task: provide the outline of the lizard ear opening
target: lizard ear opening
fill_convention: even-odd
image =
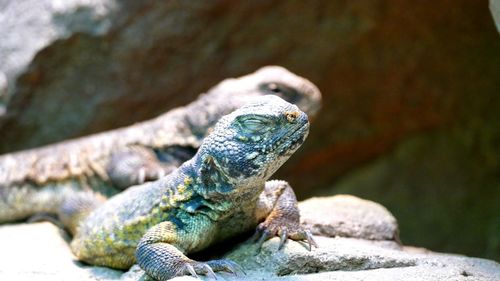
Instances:
[[[200,170],[201,180],[206,187],[210,190],[214,190],[220,193],[225,193],[230,192],[233,188],[231,184],[229,183],[229,179],[224,173],[214,157],[208,155],[203,158],[201,168]]]

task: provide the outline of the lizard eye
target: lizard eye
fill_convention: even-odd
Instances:
[[[254,133],[259,132],[264,132],[270,129],[270,120],[262,116],[243,116],[240,118],[238,118],[238,122],[242,128],[246,130]]]
[[[301,100],[304,96],[301,92],[294,88],[281,83],[275,82],[270,82],[272,83],[267,83],[260,85],[260,89],[267,94],[271,94],[276,95],[282,98],[291,103],[297,103],[301,101]]]
[[[270,83],[268,84],[268,88],[271,92],[275,93],[279,93],[282,92],[282,91],[279,86],[278,84],[274,83]]]

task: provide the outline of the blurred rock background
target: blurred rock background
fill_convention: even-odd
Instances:
[[[378,0],[352,1],[229,1],[39,0],[0,1],[0,76],[6,77],[0,88],[0,153],[12,152],[119,127],[150,118],[192,100],[200,93],[224,79],[249,73],[264,65],[274,64],[281,65],[317,84],[323,94],[324,104],[305,145],[280,171],[276,177],[291,181],[300,199],[316,195],[348,193],[379,202],[393,212],[399,222],[403,243],[434,249],[500,260],[500,39],[486,1],[444,0],[423,2]]]

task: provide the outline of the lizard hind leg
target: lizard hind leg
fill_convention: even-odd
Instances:
[[[206,275],[216,279],[214,271],[222,271],[235,274],[237,270],[242,270],[240,266],[229,260],[214,260],[206,262],[198,262],[187,257],[176,245],[187,241],[183,241],[175,227],[171,222],[162,222],[149,230],[142,238],[137,247],[136,254],[136,260],[139,266],[150,276],[160,281],[168,280],[176,276],[187,275],[198,277],[198,274],[202,275]]]
[[[66,229],[67,228],[72,235],[75,235],[78,226],[80,222],[84,220],[88,215],[88,214],[99,206],[106,200],[103,196],[97,193],[91,192],[83,192],[81,193],[75,193],[68,196],[64,199],[58,210],[57,214],[59,219]]]

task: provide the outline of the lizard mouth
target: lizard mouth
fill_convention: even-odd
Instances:
[[[309,130],[309,122],[306,122],[299,127],[292,131],[291,131],[284,135],[279,137],[273,150],[278,157],[281,158],[281,164],[278,165],[278,167],[289,157],[293,154],[304,141],[308,134]],[[269,175],[273,173],[277,166],[268,166],[262,174],[264,178],[269,178]]]
[[[301,126],[282,137],[278,141],[277,151],[281,155],[290,155],[303,143],[305,139],[308,134],[309,128],[309,123],[307,122]]]

